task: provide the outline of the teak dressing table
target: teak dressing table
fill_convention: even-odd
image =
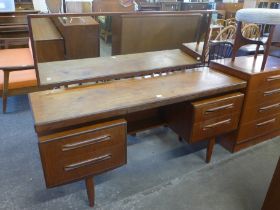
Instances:
[[[137,64],[138,59],[123,56],[121,64],[124,68],[124,73],[116,67],[118,74],[111,76],[107,74],[106,78],[112,80],[85,86],[81,86],[65,89],[57,89],[29,94],[35,123],[35,128],[39,141],[39,148],[47,187],[53,187],[75,181],[85,179],[90,206],[94,206],[94,187],[93,176],[126,164],[126,135],[163,125],[168,126],[180,136],[190,143],[208,140],[207,156],[206,161],[210,161],[215,139],[219,135],[237,130],[240,112],[243,102],[243,91],[246,86],[246,82],[237,78],[217,72],[207,67],[201,67],[185,70],[186,63],[173,57],[166,67],[162,66],[162,73],[157,69],[158,74],[148,78],[142,77],[133,77],[138,75],[152,74],[158,65],[162,65],[164,60],[151,60],[143,65],[132,65],[132,60]],[[108,72],[114,71],[113,58],[107,60]],[[102,78],[99,74],[91,77],[92,81]],[[94,62],[89,65],[94,70]],[[60,84],[59,80],[52,85]]]

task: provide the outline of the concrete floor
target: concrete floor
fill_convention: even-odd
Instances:
[[[100,175],[95,178],[96,186],[96,204],[95,209],[145,209],[212,210],[256,210],[260,209],[280,153],[280,138],[276,138],[238,153],[231,154],[219,145],[215,147],[212,161],[209,165],[204,163],[205,149],[205,144],[195,145],[190,146],[177,140],[177,136],[167,128],[160,128],[140,133],[135,137],[128,137],[128,164],[115,170]],[[34,131],[31,112],[29,108],[27,95],[8,98],[8,113],[4,115],[0,113],[0,209],[89,209],[84,185],[82,181],[51,189],[46,189],[38,151],[36,135]]]

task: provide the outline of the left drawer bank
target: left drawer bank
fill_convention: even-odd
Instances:
[[[81,179],[108,171],[126,164],[127,158],[126,136],[127,134],[127,124],[125,120],[120,119],[72,129],[61,132],[58,132],[39,137],[39,147],[42,165],[43,167],[46,184],[47,187],[52,187]]]

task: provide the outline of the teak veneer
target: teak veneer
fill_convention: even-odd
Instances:
[[[244,148],[269,139],[280,134],[280,59],[275,57],[269,56],[264,70],[261,69],[262,63],[262,55],[259,55],[255,61],[254,56],[240,57],[236,57],[235,61],[231,61],[231,59],[223,59],[211,62],[210,67],[221,72],[234,76],[247,81],[248,85],[244,93],[245,93],[244,104],[240,121],[239,128],[237,131],[229,135],[224,136],[222,142],[225,147],[234,152]]]
[[[216,137],[227,132],[231,132],[237,129],[243,97],[242,91],[246,86],[246,82],[237,78],[220,73],[206,67],[201,67],[195,69],[183,70],[159,74],[152,77],[134,77],[72,88],[39,92],[30,94],[29,96],[34,118],[36,131],[39,138],[39,148],[47,187],[53,187],[75,181],[84,179],[86,184],[90,206],[94,206],[94,187],[93,176],[126,164],[126,137],[127,133],[133,134],[139,131],[162,125],[169,126],[180,136],[184,137],[189,143],[208,140],[206,162],[210,161]],[[180,126],[185,126],[185,130],[179,131],[175,128],[179,121]],[[195,107],[193,111],[189,111],[189,106]],[[176,116],[171,112],[176,109]],[[132,65],[129,60],[128,66]]]
[[[190,68],[201,65],[201,62],[195,59],[182,51],[178,49],[173,50],[167,50],[151,52],[106,57],[92,58],[72,60],[43,63],[38,63],[38,68],[39,82],[41,86],[56,86],[68,84],[88,82],[129,77],[157,73],[170,70],[175,70],[179,68]]]
[[[64,43],[62,35],[60,34],[58,30],[53,23],[51,19],[52,18],[34,18],[31,23],[32,31],[32,40],[34,44],[33,54],[34,53],[36,54],[36,58],[38,62],[43,62],[60,60],[64,60]]]
[[[192,100],[241,89],[247,86],[245,82],[234,77],[230,77],[207,68],[208,67],[202,67],[197,69],[174,72],[165,76],[161,76],[144,79],[145,78],[135,78],[123,80],[119,80],[93,85],[68,89],[58,89],[30,94],[30,99],[34,116],[36,131],[41,132],[73,125],[77,124],[77,122],[82,123],[124,115],[133,112],[141,111],[180,102]]]

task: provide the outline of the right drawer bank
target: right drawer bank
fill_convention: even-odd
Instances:
[[[222,136],[222,143],[225,147],[234,152],[274,137],[280,135],[280,58],[269,57],[265,70],[260,70],[260,65],[257,64],[261,59],[258,57],[254,65],[252,57],[238,57],[235,61],[230,63],[229,61],[224,59],[215,61],[210,64],[211,67],[226,74],[235,76],[247,81],[248,85],[244,94],[245,94],[244,103],[239,126],[238,130],[234,133]]]

